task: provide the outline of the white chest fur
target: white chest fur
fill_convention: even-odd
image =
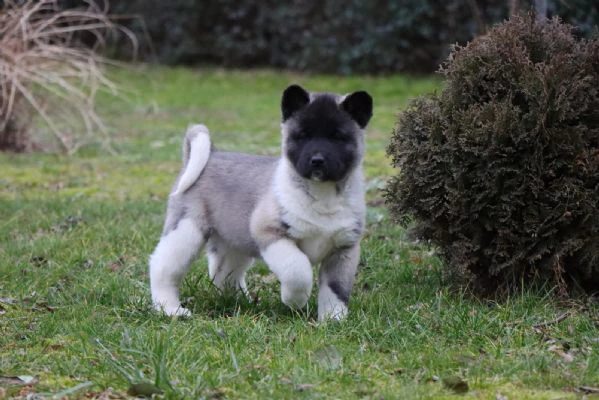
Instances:
[[[363,183],[359,168],[353,173],[340,191],[335,183],[325,182],[306,182],[302,185],[290,178],[294,172],[289,170],[290,166],[284,158],[278,167],[274,182],[274,190],[277,201],[282,209],[282,217],[289,226],[288,234],[295,240],[299,247],[308,257],[313,265],[319,263],[335,248],[345,247],[358,241],[360,237],[365,207]]]

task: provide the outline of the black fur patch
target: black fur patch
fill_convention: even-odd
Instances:
[[[339,300],[343,301],[346,305],[348,305],[350,293],[350,290],[346,288],[343,284],[337,281],[329,281],[328,284],[330,288],[333,292],[337,296]]]
[[[296,112],[309,103],[310,100],[308,92],[301,87],[297,85],[291,85],[284,91],[281,103],[281,109],[284,122],[289,118]]]
[[[371,97],[366,91],[358,91],[347,96],[341,104],[342,109],[352,116],[352,117],[361,128],[364,128],[368,123],[372,116],[373,102]]]
[[[291,129],[286,144],[288,158],[294,166],[299,175],[307,179],[317,178],[323,181],[340,181],[354,168],[358,160],[358,144],[357,127],[349,114],[340,108],[333,96],[322,95],[317,97],[294,116],[294,123],[289,125]],[[317,165],[313,162],[315,157],[322,158],[323,162]]]

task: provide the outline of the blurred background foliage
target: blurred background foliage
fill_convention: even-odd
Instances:
[[[108,0],[110,14],[118,16],[120,22],[137,34],[140,41],[139,60],[150,62],[193,65],[204,64],[228,67],[252,67],[265,66],[306,71],[344,74],[405,72],[428,73],[436,70],[440,62],[445,60],[453,43],[464,44],[494,24],[507,18],[514,8],[523,13],[533,8],[533,2],[512,0],[456,0],[450,1],[416,0],[325,0],[295,0],[284,2],[272,0],[170,0]],[[595,0],[547,0],[548,17],[559,16],[565,21],[577,26],[577,35],[589,37],[595,34],[599,20],[599,6]],[[113,56],[130,57],[131,43],[126,38],[116,39],[112,48]],[[78,6],[82,0],[63,0],[66,7]]]

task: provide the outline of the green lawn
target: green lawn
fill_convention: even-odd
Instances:
[[[118,398],[134,387],[138,392],[151,389],[138,386],[144,381],[158,387],[164,398],[253,399],[285,398],[486,399],[576,399],[585,396],[580,387],[599,387],[599,305],[588,300],[559,301],[551,291],[523,292],[501,301],[477,300],[450,289],[441,264],[429,250],[409,241],[402,229],[391,224],[381,204],[380,188],[392,171],[384,153],[397,113],[411,98],[441,87],[436,78],[310,76],[268,71],[234,72],[160,68],[112,72],[115,81],[125,84],[124,101],[101,97],[100,108],[113,135],[117,155],[107,154],[100,146],[84,148],[76,156],[0,154],[0,397],[67,396],[71,398]],[[207,278],[205,260],[198,260],[184,284],[183,295],[194,314],[189,320],[172,320],[154,313],[150,307],[146,259],[159,239],[167,193],[180,165],[180,141],[186,126],[192,122],[206,123],[218,148],[277,155],[279,148],[279,101],[282,90],[294,81],[311,90],[351,91],[366,88],[375,99],[375,113],[369,132],[366,164],[370,206],[361,266],[351,301],[349,318],[339,323],[317,323],[314,297],[306,313],[293,313],[280,303],[277,283],[261,263],[251,271],[248,282],[255,301],[220,297]],[[15,375],[35,378],[29,385],[20,385]]]

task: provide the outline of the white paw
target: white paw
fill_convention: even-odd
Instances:
[[[337,306],[330,309],[319,313],[318,320],[322,321],[326,320],[337,321],[343,320],[347,315],[348,311],[347,307],[343,306]]]
[[[310,291],[303,289],[290,290],[290,289],[283,287],[281,293],[281,298],[284,304],[291,308],[296,309],[300,309],[304,307],[307,303],[310,295]]]
[[[176,306],[166,307],[161,305],[157,305],[155,308],[160,312],[172,317],[190,317],[191,315],[191,311],[181,306]]]

